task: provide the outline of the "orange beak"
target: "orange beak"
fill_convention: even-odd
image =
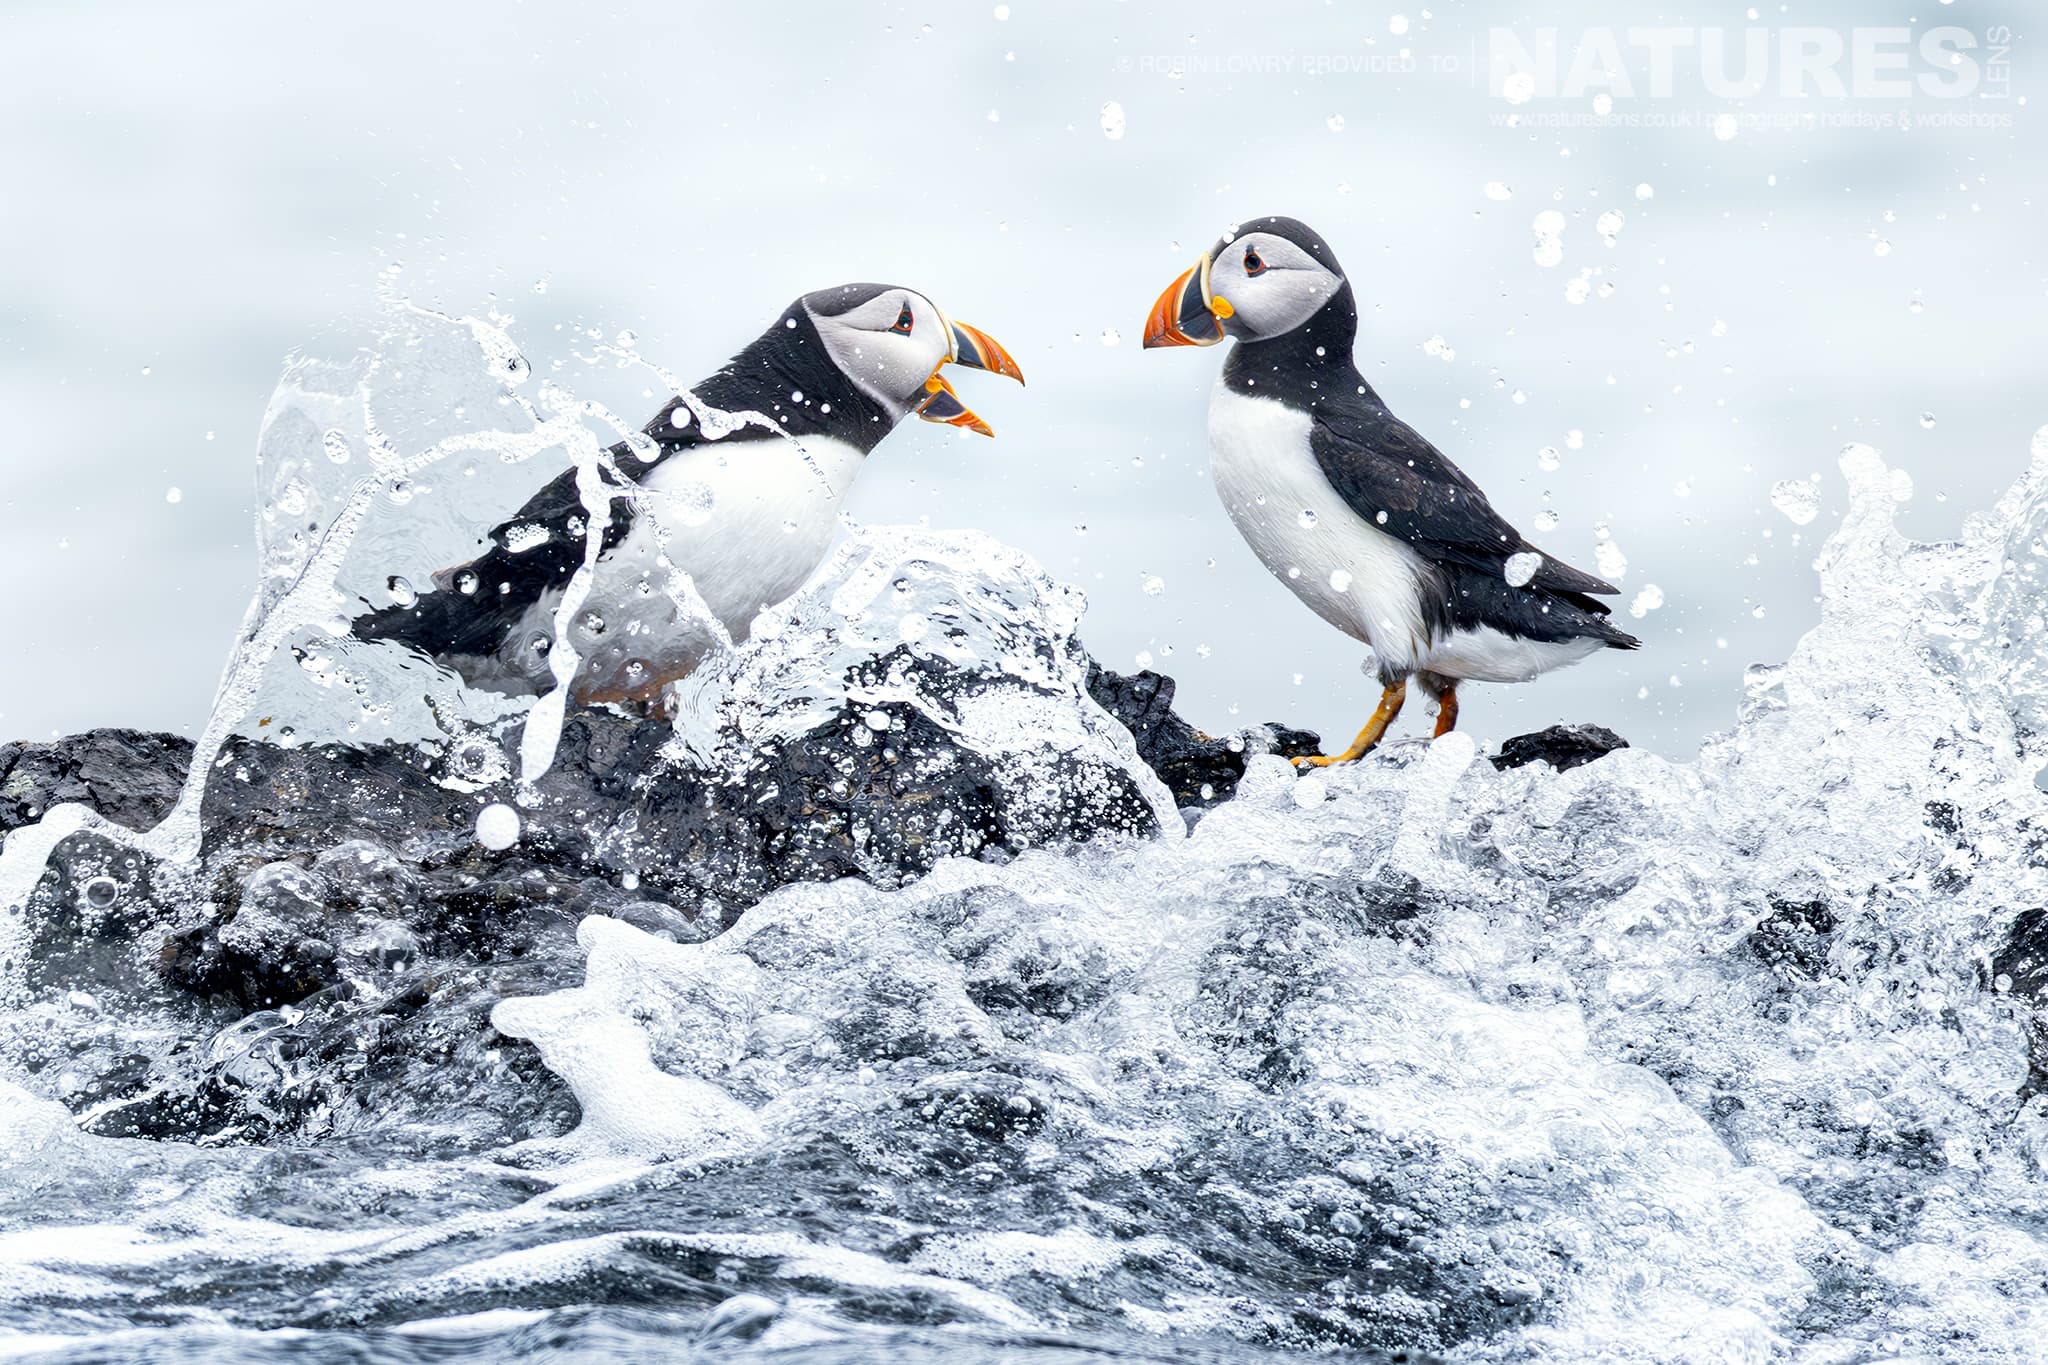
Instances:
[[[991,336],[974,327],[946,319],[950,340],[949,356],[939,364],[951,363],[1004,375],[1023,383],[1024,377],[1014,358]],[[924,385],[928,396],[913,410],[924,420],[960,427],[987,436],[994,436],[992,428],[962,403],[950,384],[935,369]]]
[[[1218,308],[1209,291],[1210,257],[1205,253],[1195,265],[1175,279],[1159,297],[1149,313],[1143,340],[1144,348],[1172,346],[1206,346],[1222,341],[1225,335],[1221,321],[1228,313]]]
[[[994,436],[992,428],[962,403],[948,382],[935,372],[926,382],[924,386],[929,396],[916,409],[917,414],[924,420],[960,427],[987,436]]]
[[[952,362],[966,367],[985,370],[1012,378],[1021,384],[1025,382],[1021,369],[1007,351],[993,338],[979,329],[966,324],[949,321],[952,343]]]

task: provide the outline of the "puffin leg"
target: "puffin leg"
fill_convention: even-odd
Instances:
[[[1320,767],[1357,760],[1379,743],[1401,710],[1406,698],[1406,679],[1384,689],[1382,698],[1375,711],[1349,747],[1340,755],[1303,757],[1292,760],[1297,767],[1306,766]]]
[[[1454,682],[1442,688],[1438,696],[1439,706],[1433,737],[1439,737],[1454,729],[1458,719],[1459,707]]]

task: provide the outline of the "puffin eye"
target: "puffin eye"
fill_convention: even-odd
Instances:
[[[911,309],[907,303],[902,306],[894,325],[889,330],[895,333],[908,336],[913,332],[914,318]]]
[[[1255,248],[1247,246],[1243,260],[1243,267],[1245,274],[1249,277],[1254,277],[1264,273],[1267,267],[1264,261],[1258,254]]]

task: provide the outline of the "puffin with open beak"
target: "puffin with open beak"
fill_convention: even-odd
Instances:
[[[1210,403],[1209,425],[1214,483],[1231,519],[1262,562],[1325,621],[1371,648],[1383,692],[1379,705],[1351,745],[1334,755],[1296,760],[1313,766],[1356,760],[1380,742],[1403,706],[1411,677],[1437,699],[1437,735],[1456,725],[1458,687],[1463,681],[1522,682],[1605,649],[1635,649],[1640,642],[1609,623],[1607,606],[1595,598],[1618,589],[1537,549],[1494,510],[1478,486],[1416,431],[1395,417],[1362,376],[1353,359],[1358,317],[1351,284],[1321,235],[1295,219],[1268,216],[1232,229],[1160,295],[1147,320],[1144,347],[1205,346],[1236,338]]]
[[[742,641],[759,611],[794,594],[829,552],[843,502],[867,454],[908,415],[992,436],[939,371],[948,364],[1024,379],[1014,359],[987,333],[949,318],[923,294],[899,286],[862,283],[814,291],[797,299],[752,343],[689,393],[671,398],[636,439],[613,446],[604,482],[625,494],[611,499],[609,519],[593,529],[570,468],[494,529],[479,557],[435,574],[433,590],[368,612],[352,623],[357,638],[397,641],[476,686],[503,692],[542,692],[553,686],[554,614],[571,579],[584,563],[587,535],[603,537],[594,581],[569,635],[581,659],[571,693],[581,704],[648,704],[723,641],[676,588],[679,569],[727,636]]]

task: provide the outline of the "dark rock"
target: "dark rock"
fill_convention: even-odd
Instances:
[[[110,820],[131,829],[144,830],[159,822],[175,802],[190,764],[194,743],[178,736],[109,727],[48,742],[16,742],[0,744],[0,834],[38,820],[51,805],[76,801],[88,805]]]
[[[851,877],[890,887],[949,857],[1005,858],[1042,843],[1152,834],[1162,813],[1108,743],[1038,752],[1027,735],[986,752],[964,737],[946,707],[984,698],[995,706],[1074,705],[1081,681],[1185,809],[1229,800],[1254,753],[1315,754],[1316,734],[1269,725],[1230,738],[1203,735],[1173,711],[1174,681],[1151,671],[1125,677],[1091,664],[1076,646],[1064,684],[953,666],[894,647],[852,662],[835,702],[806,694],[801,729],[752,732],[721,721],[715,757],[699,758],[669,722],[590,709],[566,717],[551,769],[526,791],[510,781],[520,729],[467,733],[437,747],[315,745],[232,739],[212,766],[201,809],[201,866],[175,869],[95,833],[62,842],[34,899],[33,986],[144,995],[168,983],[219,1031],[206,1048],[137,1061],[137,1052],[111,1053],[84,1094],[103,1111],[98,1132],[266,1137],[362,1113],[350,1086],[388,1062],[376,1039],[409,1030],[471,1055],[491,1051],[491,981],[527,961],[575,961],[566,947],[582,917],[601,913],[682,942],[712,937],[776,886]],[[60,741],[0,748],[0,826],[21,826],[58,801],[78,801],[139,829],[166,815],[182,784],[193,748],[178,738],[106,729]],[[1054,957],[991,969],[983,1005],[1018,1026],[1087,1009],[1100,970]],[[1510,739],[1497,762],[1573,766],[1623,745],[1618,736],[1588,725]],[[1805,971],[1826,949],[1801,946],[1826,930],[1791,917],[1758,928],[1755,949]],[[476,839],[478,812],[494,801],[519,810],[518,842],[493,852]],[[941,1105],[970,1130],[1013,1123],[1008,1109],[952,1099]],[[404,1024],[462,977],[461,1010],[437,1003],[434,1026]],[[1356,911],[1391,928],[1414,914],[1412,905],[1374,902]],[[147,956],[131,947],[165,924],[173,928]],[[964,920],[983,920],[987,907],[960,907]]]
[[[1542,761],[1560,772],[1584,765],[1615,751],[1629,747],[1626,740],[1607,728],[1592,724],[1554,725],[1536,733],[1517,736],[1505,741],[1492,761],[1497,769],[1510,769]]]
[[[1132,732],[1141,758],[1161,777],[1181,806],[1209,807],[1230,798],[1242,776],[1249,754],[1269,752],[1288,757],[1315,755],[1322,751],[1317,733],[1275,725],[1257,727],[1239,736],[1216,738],[1197,730],[1171,709],[1176,687],[1173,678],[1148,670],[1127,677],[1091,664],[1086,685],[1095,702]]]
[[[1746,939],[1746,947],[1766,966],[1783,973],[1815,980],[1822,974],[1838,921],[1831,907],[1821,901],[1791,902],[1772,898],[1772,911]]]
[[[314,861],[314,871],[326,879],[329,899],[343,908],[379,915],[401,914],[417,905],[420,896],[416,877],[390,849],[368,839],[349,840],[320,853]]]
[[[197,996],[226,998],[246,1010],[271,1008],[292,1003],[337,984],[342,977],[335,937],[354,928],[349,915],[330,910],[326,880],[290,862],[273,862],[258,868],[240,887],[238,900],[220,918],[171,937],[163,949],[162,964],[166,979]]]
[[[1993,988],[2027,1004],[2029,1073],[2019,1093],[2022,1101],[2048,1091],[2048,1016],[2048,965],[2048,909],[2033,907],[2020,911],[2007,931],[2001,947],[1993,954],[1990,965]]]

